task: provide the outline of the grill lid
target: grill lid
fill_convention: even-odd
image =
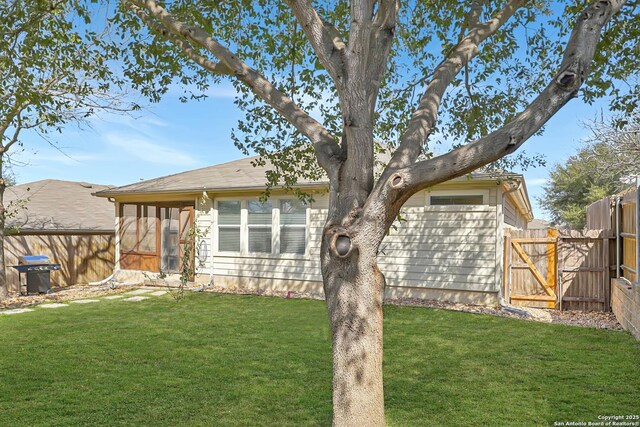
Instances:
[[[49,260],[48,256],[44,255],[26,255],[18,257],[18,265],[36,265],[49,264]]]

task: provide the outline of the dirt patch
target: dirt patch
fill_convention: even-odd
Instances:
[[[99,297],[104,295],[108,295],[120,293],[130,290],[130,288],[112,288],[108,286],[83,286],[79,285],[66,288],[54,290],[51,294],[47,294],[29,295],[21,296],[16,293],[10,294],[9,298],[0,301],[0,309],[10,309],[29,306],[36,305],[46,302],[63,302],[71,300],[83,299]]]
[[[393,299],[384,302],[388,304],[399,305],[417,306],[435,308],[457,311],[492,315],[504,317],[543,322],[595,328],[600,329],[622,330],[623,328],[618,322],[613,313],[595,312],[565,311],[546,309],[532,309],[521,307],[490,307],[468,304],[445,302],[430,300],[408,299]]]

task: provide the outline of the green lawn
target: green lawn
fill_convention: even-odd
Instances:
[[[0,426],[146,425],[155,426],[201,425],[206,426],[288,426],[329,425],[331,416],[331,359],[329,330],[323,302],[206,294],[191,294],[179,303],[166,296],[135,303],[116,300],[0,317]],[[391,426],[457,425],[552,425],[554,421],[598,421],[598,415],[631,415],[640,413],[640,346],[626,333],[537,323],[424,308],[385,307],[385,382],[387,423]]]

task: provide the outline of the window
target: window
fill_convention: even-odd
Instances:
[[[122,208],[122,226],[120,246],[122,252],[131,252],[154,253],[156,250],[156,239],[157,235],[156,224],[156,207],[152,206],[125,204]]]
[[[272,237],[272,201],[262,203],[258,201],[248,201],[247,217],[248,233],[248,251],[254,253],[272,253],[271,245]]]
[[[136,225],[137,221],[137,206],[125,204],[122,208],[122,220],[121,224],[122,228],[121,232],[120,247],[121,251],[126,252],[130,252],[135,250],[137,245],[137,229]]]
[[[280,200],[280,253],[304,254],[306,247],[306,205],[296,199],[290,200]]]
[[[179,239],[178,237],[179,221],[178,217],[179,213],[179,208],[161,208],[161,270],[167,272],[179,271]]]
[[[241,214],[241,201],[218,201],[218,250],[225,252],[240,252],[240,236]]]
[[[141,214],[139,221],[139,246],[138,250],[141,252],[156,252],[156,206],[140,206]]]
[[[296,199],[279,199],[262,202],[254,200],[217,200],[218,218],[218,252],[228,252],[266,254],[305,254],[307,242],[307,205]]]
[[[483,195],[443,195],[441,196],[430,196],[430,204],[433,205],[483,205]]]

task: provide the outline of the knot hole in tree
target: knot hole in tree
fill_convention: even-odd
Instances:
[[[404,181],[403,177],[401,175],[397,174],[396,174],[392,176],[390,180],[392,188],[397,189],[401,187],[403,185]]]
[[[344,234],[339,234],[334,237],[332,244],[332,248],[335,254],[343,258],[349,255],[350,251],[351,253],[352,245],[351,238]]]

